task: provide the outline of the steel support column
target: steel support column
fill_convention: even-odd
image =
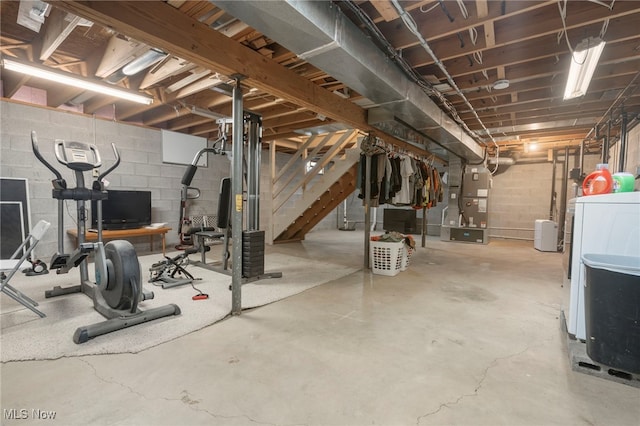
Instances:
[[[242,308],[241,297],[242,275],[242,240],[243,218],[243,103],[242,92],[240,84],[240,79],[236,79],[236,83],[233,89],[232,106],[233,133],[232,160],[231,166],[232,172],[232,225],[232,283],[231,287],[232,293],[232,315],[240,315]]]
[[[369,250],[370,252],[370,224],[371,220],[370,213],[370,208],[371,188],[370,184],[371,176],[371,156],[367,153],[365,164],[365,178],[363,184],[365,188],[364,202],[365,216],[365,222],[364,226],[365,230],[364,235],[364,268],[369,270],[370,266]]]

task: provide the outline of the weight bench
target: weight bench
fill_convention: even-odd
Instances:
[[[50,226],[49,222],[41,220],[35,226],[30,233],[9,259],[4,259],[0,260],[0,274],[1,282],[0,291],[26,307],[38,315],[42,318],[46,316],[44,313],[37,309],[38,303],[33,300],[10,285],[9,282],[14,275],[27,260],[35,247],[41,239]],[[18,258],[20,251],[24,253]]]

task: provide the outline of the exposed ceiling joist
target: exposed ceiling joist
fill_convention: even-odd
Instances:
[[[205,25],[191,19],[165,3],[154,3],[152,8],[144,2],[95,2],[62,0],[55,3],[56,7],[117,31],[143,43],[153,46],[163,46],[169,53],[209,69],[215,70],[229,76],[241,75],[245,84],[284,98],[336,120],[366,131],[375,129],[367,123],[365,111],[360,107],[316,85],[292,71],[214,30]],[[390,141],[409,150],[424,154],[425,152],[411,145],[388,136]]]

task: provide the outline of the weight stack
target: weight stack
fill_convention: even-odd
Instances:
[[[254,230],[256,231],[243,231],[242,240],[242,275],[246,278],[253,278],[264,274],[265,237],[265,231]]]

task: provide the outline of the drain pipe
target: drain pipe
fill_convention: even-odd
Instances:
[[[569,154],[569,147],[567,146],[564,153],[564,160],[562,170],[563,175],[562,176],[561,201],[560,209],[559,213],[558,234],[558,247],[560,244],[560,242],[563,238],[565,230],[565,223],[567,200],[568,172]]]
[[[627,128],[628,124],[628,116],[626,112],[622,110],[622,117],[620,139],[620,143],[618,165],[618,172],[625,172],[626,155],[628,134]]]
[[[581,172],[582,173],[584,165],[584,154],[585,144],[585,140],[584,138],[581,142],[580,146],[579,155],[579,168]]]
[[[602,145],[602,163],[608,163],[609,159],[610,140],[611,134],[611,120],[608,120],[607,125],[607,133],[604,137]]]

